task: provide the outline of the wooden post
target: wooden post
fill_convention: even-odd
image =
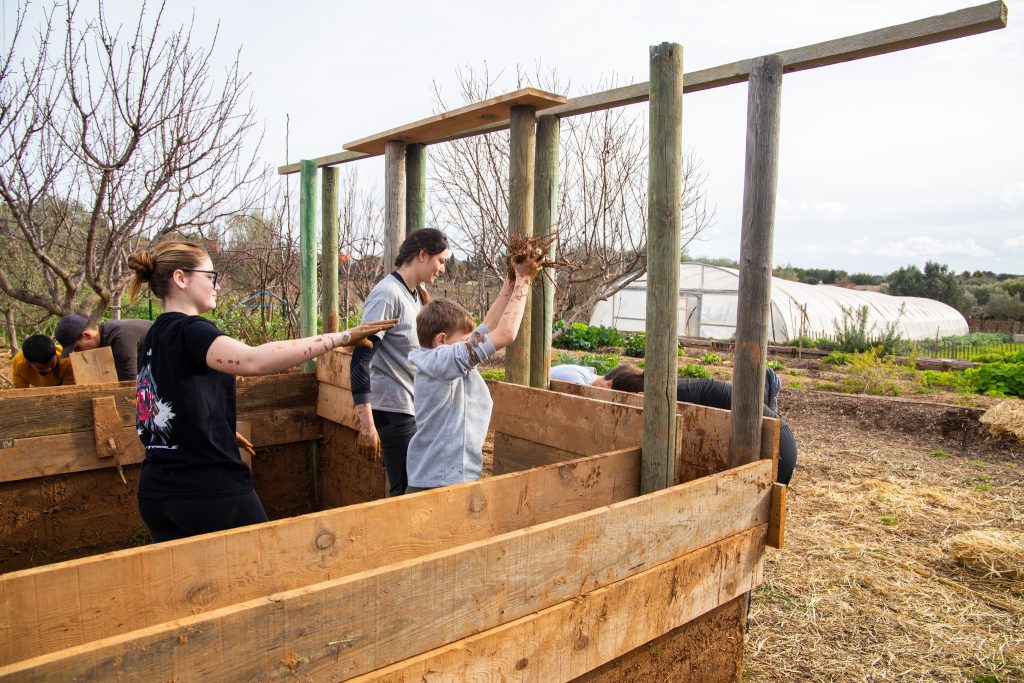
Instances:
[[[510,123],[510,152],[508,209],[510,238],[517,236],[528,237],[533,234],[536,123],[535,108],[524,105],[511,106]],[[506,350],[506,381],[527,386],[530,378],[530,347],[531,335],[530,316],[525,314],[516,340]],[[526,311],[531,311],[531,298],[528,293]]]
[[[394,261],[400,246],[406,236],[406,145],[401,142],[388,142],[385,146],[385,230],[383,260],[383,273],[389,273],[395,268]]]
[[[536,155],[536,173],[534,207],[534,234],[539,236],[557,233],[557,214],[560,126],[560,120],[553,116],[540,116],[537,122]],[[530,349],[530,386],[547,389],[549,380],[552,326],[556,274],[554,268],[545,268],[535,284],[531,302],[530,323],[531,338]],[[554,258],[556,249],[553,242],[549,251],[549,258]]]
[[[408,144],[406,148],[406,233],[426,227],[426,169],[427,153],[425,144]]]
[[[770,294],[781,109],[782,58],[776,54],[753,60],[748,91],[747,129],[736,336],[733,377],[731,440],[732,467],[759,459],[769,313],[771,309]]]
[[[300,277],[301,281],[300,300],[300,335],[304,337],[317,334],[317,292],[316,196],[317,166],[312,160],[302,160],[300,172]],[[314,361],[310,360],[302,364],[302,371],[311,372],[315,366]]]
[[[641,479],[641,492],[646,493],[671,486],[674,482],[674,459],[676,424],[678,324],[682,167],[683,49],[678,43],[663,43],[650,48],[649,162],[648,229],[645,378],[644,389],[644,430]]]
[[[338,294],[339,286],[338,274],[339,262],[338,205],[338,187],[339,169],[335,167],[324,167],[322,178],[322,253],[321,264],[322,296],[322,320],[325,332],[339,332],[339,298]]]

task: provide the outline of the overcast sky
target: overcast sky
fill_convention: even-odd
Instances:
[[[169,0],[168,20],[179,25],[195,14],[197,38],[209,37],[219,21],[218,58],[227,63],[239,46],[243,68],[251,72],[252,98],[267,129],[262,155],[274,167],[285,162],[285,116],[290,113],[290,162],[341,151],[343,143],[432,115],[432,81],[457,102],[454,73],[461,64],[514,73],[516,63],[556,68],[575,95],[614,75],[621,84],[648,80],[648,47],[666,40],[683,44],[686,72],[953,11],[978,3],[950,0],[784,0],[623,2],[619,1],[411,2]],[[784,80],[774,263],[883,274],[906,264],[937,260],[959,269],[1024,273],[1024,13],[1024,0],[1009,0],[1008,28],[935,45],[789,75]],[[717,210],[715,226],[691,251],[699,255],[736,258],[739,252],[746,98],[743,84],[687,95],[684,103],[683,142],[703,160],[709,201]],[[109,16],[128,21],[135,2],[109,2]],[[361,177],[383,179],[381,162],[359,161]],[[16,2],[3,0],[6,42]]]

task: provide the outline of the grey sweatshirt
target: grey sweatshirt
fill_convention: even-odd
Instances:
[[[369,395],[353,393],[353,398],[356,405],[371,402],[373,409],[413,415],[413,377],[415,370],[409,359],[410,352],[419,347],[416,329],[416,318],[422,306],[418,295],[414,295],[397,276],[390,274],[379,282],[370,293],[364,304],[362,322],[369,322],[398,318],[398,322],[395,327],[378,334],[380,340],[376,345],[370,364],[371,385]]]
[[[406,465],[409,485],[420,488],[431,488],[478,480],[482,470],[482,449],[490,421],[492,402],[487,386],[475,366],[496,352],[494,345],[487,337],[487,326],[481,323],[466,341],[453,344],[444,344],[431,349],[418,348],[411,352],[410,359],[416,368],[415,383],[415,414],[417,430],[409,445]]]

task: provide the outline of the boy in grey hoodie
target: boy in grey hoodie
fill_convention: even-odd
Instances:
[[[475,327],[470,313],[460,305],[447,299],[435,299],[423,307],[415,320],[420,347],[410,352],[409,359],[416,369],[413,394],[417,430],[409,445],[407,460],[408,493],[476,480],[481,476],[483,447],[491,415],[492,401],[484,380],[476,369],[477,365],[514,341],[522,321],[528,290],[543,261],[543,251],[535,249],[510,267],[500,292],[481,325]]]

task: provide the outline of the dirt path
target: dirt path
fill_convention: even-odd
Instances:
[[[969,568],[952,557],[949,540],[972,529],[1013,536],[1020,544],[1024,530],[1024,447],[990,439],[977,427],[978,410],[910,401],[809,391],[783,391],[780,408],[796,434],[801,454],[789,494],[787,547],[783,552],[769,550],[765,584],[755,594],[751,611],[744,681],[864,681],[919,680],[1000,682],[1024,680],[1024,568],[1013,577]]]

